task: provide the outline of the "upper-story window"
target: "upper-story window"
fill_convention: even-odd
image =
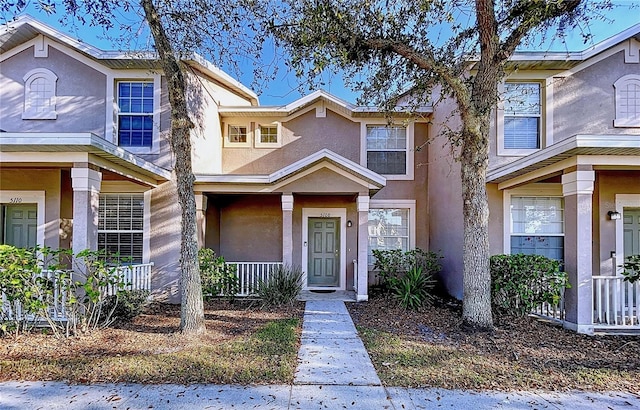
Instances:
[[[24,110],[22,115],[22,119],[57,119],[56,104],[56,85],[58,77],[48,69],[39,68],[30,71],[23,77],[24,83]]]
[[[614,83],[615,93],[615,114],[614,127],[640,127],[640,75],[630,74],[622,77]]]
[[[373,171],[383,175],[408,175],[408,142],[407,127],[399,125],[366,125],[366,166]]]
[[[136,147],[151,148],[153,144],[154,83],[151,81],[122,81],[117,83],[118,101],[118,145],[125,147]]]
[[[260,124],[256,126],[255,139],[255,147],[260,148],[272,148],[281,146],[281,139],[279,135],[279,128],[277,124]]]
[[[541,148],[541,90],[540,83],[528,82],[513,82],[505,84],[504,95],[504,111],[503,148],[507,149],[528,150]]]

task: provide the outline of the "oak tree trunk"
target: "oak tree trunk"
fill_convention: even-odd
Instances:
[[[145,12],[145,16],[152,33],[166,80],[171,108],[171,121],[170,142],[175,159],[174,169],[175,181],[177,186],[178,200],[181,207],[181,254],[180,258],[181,280],[181,323],[180,328],[183,334],[193,335],[203,333],[205,329],[203,300],[200,274],[197,256],[198,249],[197,238],[196,206],[193,186],[195,178],[192,171],[190,134],[193,124],[188,114],[186,95],[186,86],[180,63],[174,54],[157,11],[152,0],[141,0],[141,4]]]

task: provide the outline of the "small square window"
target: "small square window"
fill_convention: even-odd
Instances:
[[[278,143],[278,131],[277,126],[260,126],[260,143],[266,144],[269,143]]]
[[[229,125],[228,130],[228,141],[231,143],[247,143],[247,127],[245,126]]]

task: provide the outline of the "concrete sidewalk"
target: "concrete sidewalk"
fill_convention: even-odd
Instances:
[[[566,409],[578,410],[595,409],[640,409],[640,396],[614,392],[601,394],[580,392],[570,393],[514,392],[474,392],[437,389],[411,389],[382,386],[368,355],[343,302],[339,301],[310,301],[306,304],[300,350],[298,356],[299,363],[293,385],[240,386],[230,385],[152,385],[128,384],[70,385],[59,382],[14,382],[0,383],[0,409],[178,409],[433,409]]]

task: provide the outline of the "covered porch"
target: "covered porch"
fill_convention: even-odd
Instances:
[[[581,333],[600,333],[640,332],[640,285],[624,282],[621,265],[627,256],[639,254],[640,226],[640,137],[629,135],[576,135],[514,162],[492,169],[488,174],[489,190],[496,193],[492,209],[503,207],[503,245],[505,253],[511,253],[515,243],[523,238],[549,239],[548,243],[557,246],[572,288],[567,289],[561,305],[541,307],[536,313],[562,321],[565,327]],[[528,223],[514,222],[516,212],[527,213]],[[546,252],[541,245],[531,253]]]
[[[353,295],[356,301],[368,300],[368,268],[367,263],[369,198],[385,185],[386,179],[356,163],[327,150],[323,150],[268,175],[196,175],[196,189],[200,246],[210,248],[237,267],[242,293],[247,294],[276,266],[301,267],[303,274],[303,292],[309,297],[313,295]]]

